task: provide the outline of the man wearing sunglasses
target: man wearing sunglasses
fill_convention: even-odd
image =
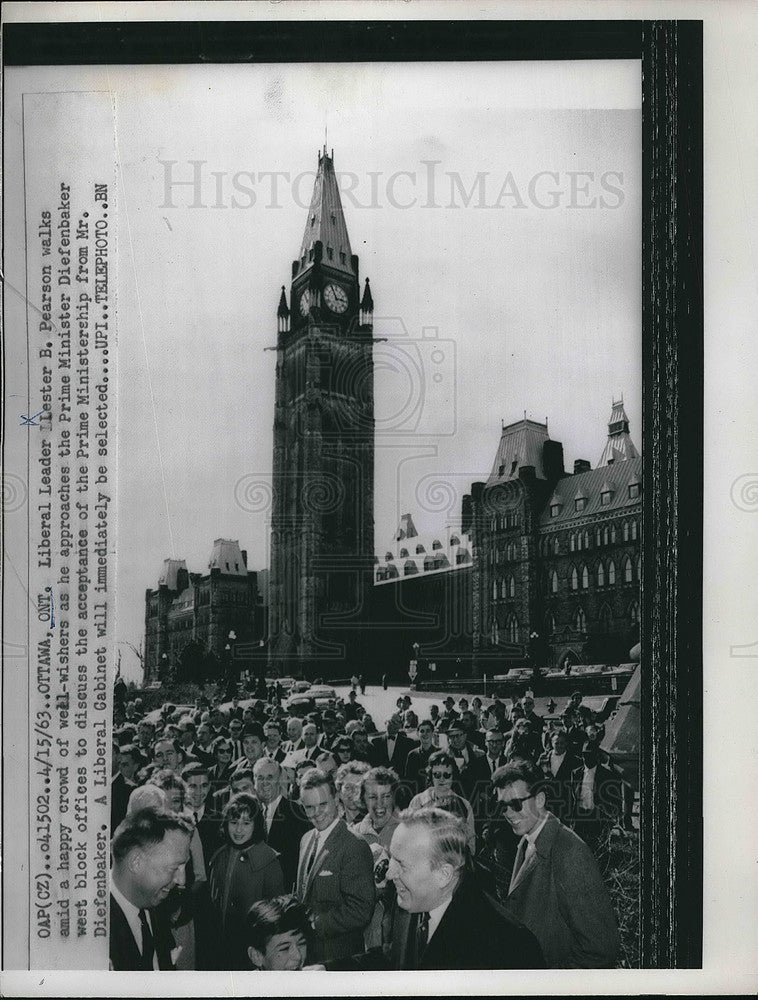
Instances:
[[[395,884],[398,908],[392,935],[390,967],[397,970],[531,969],[544,968],[544,960],[534,934],[493,906],[472,873],[466,828],[461,820],[437,806],[410,810],[401,814],[390,845],[390,864],[386,875]]]
[[[520,839],[506,902],[509,913],[534,933],[540,943],[549,968],[612,968],[619,952],[619,935],[611,901],[591,851],[579,837],[561,823],[546,807],[546,780],[540,768],[524,761],[515,761],[496,771],[493,780],[505,818]]]

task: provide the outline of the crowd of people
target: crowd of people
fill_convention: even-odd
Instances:
[[[446,698],[442,706],[426,702],[420,716],[406,694],[379,734],[359,702],[356,683],[344,703],[300,717],[286,715],[277,694],[242,706],[236,698],[225,708],[203,700],[191,709],[167,704],[145,717],[138,699],[121,706],[114,730],[114,774],[111,785],[112,845],[110,959],[113,970],[183,970],[418,969],[613,967],[620,951],[617,924],[604,878],[612,832],[631,827],[631,790],[601,744],[603,731],[577,691],[548,723],[537,714],[531,696],[510,702]]]

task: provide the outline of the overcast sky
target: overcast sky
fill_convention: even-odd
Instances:
[[[612,399],[623,393],[634,442],[641,448],[640,159],[639,63],[590,61],[577,63],[319,65],[49,68],[49,88],[69,87],[113,90],[122,185],[119,209],[119,509],[117,639],[139,644],[144,628],[144,588],[155,586],[164,557],[185,558],[190,570],[205,571],[215,537],[238,538],[254,570],[269,565],[267,512],[256,483],[270,484],[275,353],[277,301],[300,245],[325,125],[344,193],[343,204],[353,251],[360,256],[361,279],[370,277],[375,304],[375,334],[390,340],[375,347],[377,434],[375,532],[376,550],[386,549],[401,513],[411,511],[419,531],[434,530],[459,517],[461,495],[491,471],[503,421],[548,418],[550,436],[563,442],[567,469],[578,456],[596,464],[603,449]],[[137,661],[124,649],[123,669],[133,677]],[[197,177],[200,185],[169,185]]]

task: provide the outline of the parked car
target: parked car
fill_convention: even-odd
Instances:
[[[321,709],[326,708],[334,708],[337,701],[337,696],[336,692],[333,688],[325,686],[314,686],[310,687],[307,693],[315,702],[317,708]]]
[[[289,697],[283,705],[288,714],[301,718],[315,710],[316,706],[315,700],[310,696],[310,692],[303,692],[305,693],[294,694]]]
[[[312,687],[311,683],[305,680],[296,680],[292,687],[292,693],[303,693],[308,691]]]

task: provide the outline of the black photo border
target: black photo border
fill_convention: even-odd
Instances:
[[[702,851],[702,734],[703,295],[703,22],[695,20],[354,21],[295,21],[11,23],[3,27],[3,65],[61,65],[405,61],[639,59],[642,66],[642,207],[643,522],[641,751],[641,968],[698,968],[702,966],[703,894]]]

